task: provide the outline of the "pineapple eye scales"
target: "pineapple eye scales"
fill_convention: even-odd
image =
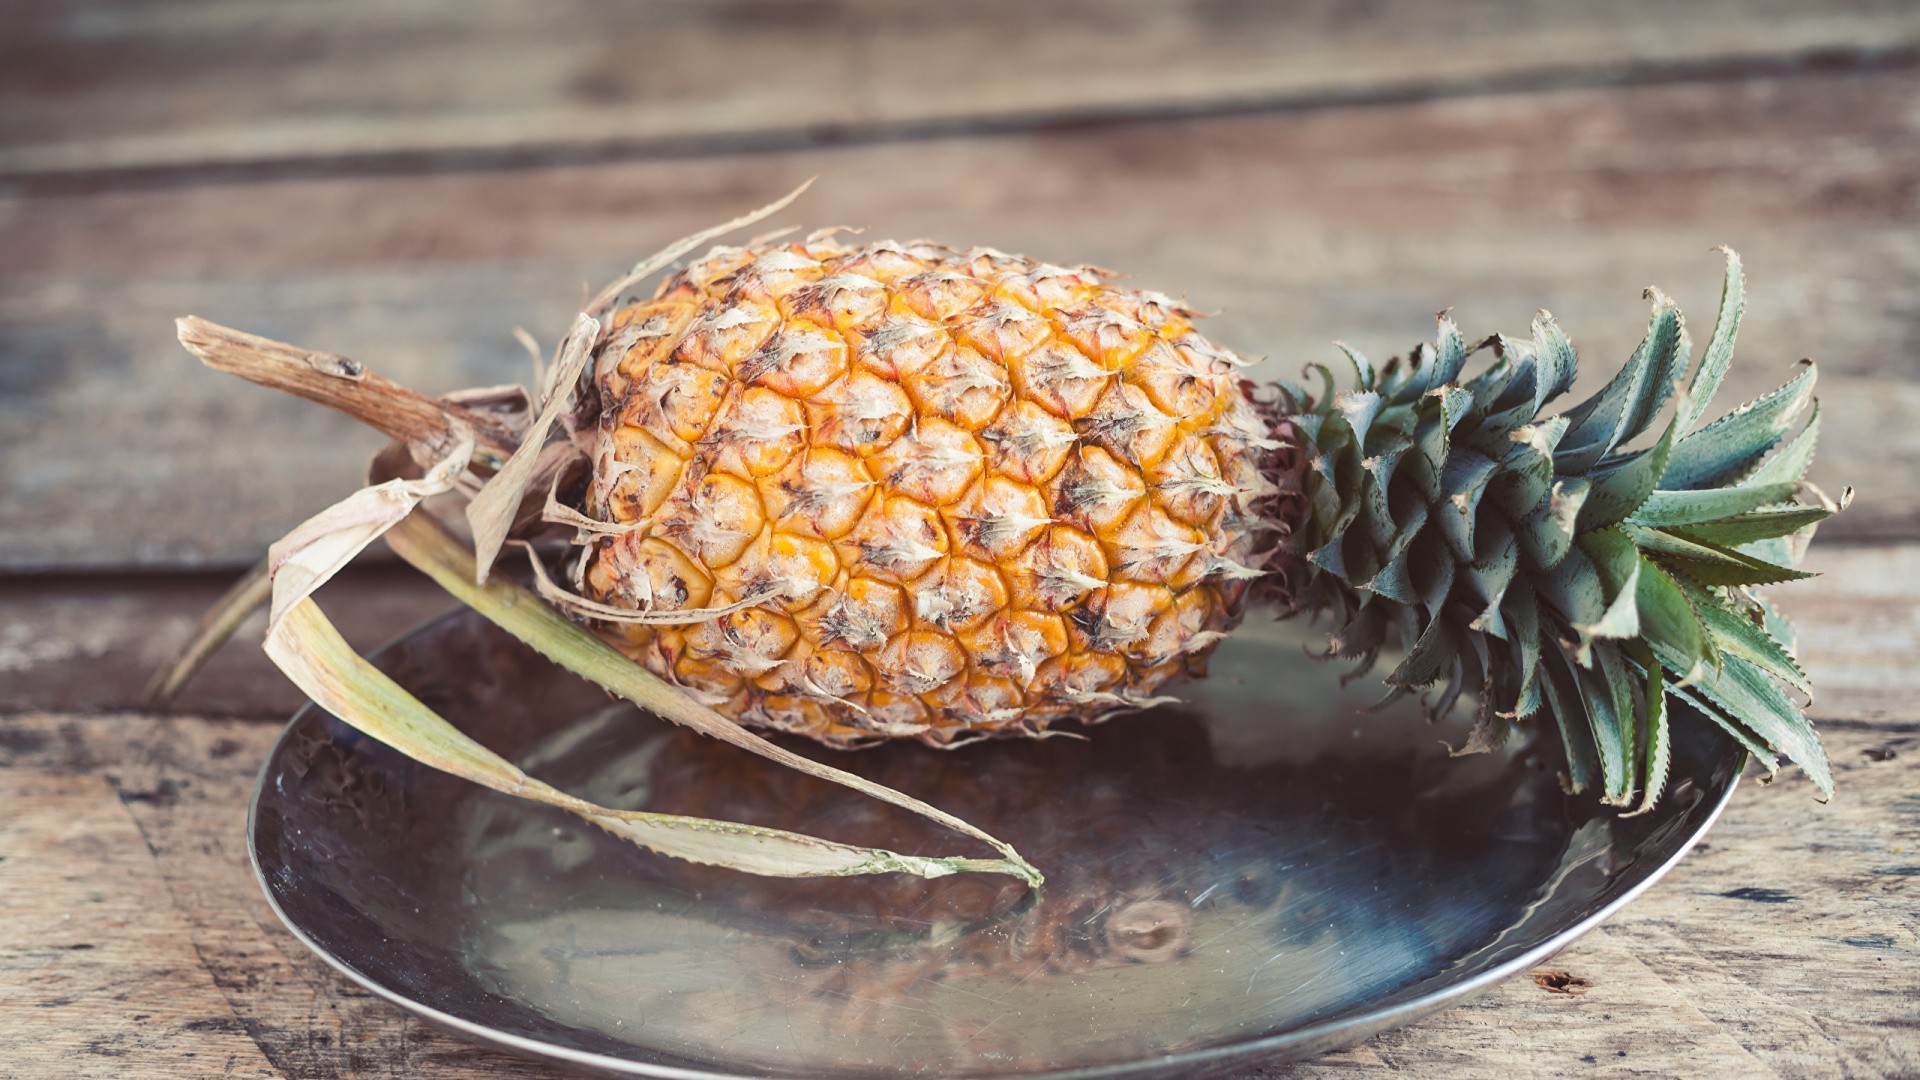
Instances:
[[[272,600],[268,652],[318,703],[421,761],[493,787],[560,806],[642,845],[685,858],[776,875],[993,871],[1041,880],[1012,848],[922,803],[788,752],[753,730],[791,733],[843,748],[905,737],[947,749],[988,737],[1037,736],[1165,701],[1168,686],[1204,674],[1208,652],[1256,606],[1324,619],[1329,651],[1368,670],[1393,650],[1387,698],[1419,694],[1430,716],[1472,710],[1467,751],[1500,747],[1521,724],[1554,723],[1565,751],[1562,784],[1632,813],[1652,808],[1666,786],[1673,721],[1716,723],[1771,771],[1789,758],[1829,793],[1832,775],[1797,697],[1811,697],[1788,624],[1753,588],[1808,576],[1793,567],[1815,524],[1843,506],[1804,480],[1819,429],[1810,361],[1777,390],[1702,424],[1731,359],[1745,296],[1741,264],[1728,250],[1721,307],[1697,364],[1681,311],[1654,289],[1647,338],[1600,392],[1563,408],[1578,365],[1572,342],[1545,311],[1524,335],[1469,342],[1445,314],[1433,341],[1379,367],[1341,345],[1343,375],[1311,363],[1307,385],[1252,383],[1239,356],[1203,337],[1184,302],[1116,284],[1109,272],[977,248],[843,238],[838,230],[710,248],[648,290],[642,284],[724,234],[783,208],[800,193],[666,248],[589,303],[530,393],[477,392],[430,400],[352,362],[182,318],[180,340],[211,366],[345,410],[392,436],[365,488],[295,529],[229,598],[166,679],[174,687],[238,611]],[[540,784],[491,754],[352,655],[309,598],[318,585],[379,536],[463,600],[570,669],[672,720],[931,817],[996,847],[1000,859],[910,857],[743,825],[606,810]],[[464,493],[471,546],[417,507],[428,496]],[[534,591],[488,576],[509,544],[532,560]]]

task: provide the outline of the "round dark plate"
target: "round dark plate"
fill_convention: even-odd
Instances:
[[[1405,708],[1361,715],[1368,695],[1339,689],[1336,669],[1306,658],[1298,632],[1270,624],[1246,627],[1218,649],[1212,679],[1178,688],[1188,704],[1115,720],[1072,738],[983,744],[944,754],[912,744],[854,753],[806,752],[933,802],[1010,841],[1049,876],[1037,900],[1003,876],[774,880],[691,866],[645,853],[561,812],[490,792],[419,766],[311,706],[296,715],[264,768],[250,818],[253,860],[269,899],[294,934],[355,981],[421,1016],[499,1047],[615,1074],[666,1077],[1204,1076],[1323,1052],[1425,1016],[1545,959],[1650,885],[1706,830],[1734,788],[1742,758],[1703,721],[1677,725],[1672,791],[1655,812],[1624,819],[1559,788],[1559,748],[1548,731],[1510,753],[1450,757],[1465,731],[1429,725]],[[556,668],[468,612],[433,622],[377,654],[376,663],[448,718],[545,781],[605,804],[752,821],[900,851],[959,854],[972,844],[870,800],[651,719]]]

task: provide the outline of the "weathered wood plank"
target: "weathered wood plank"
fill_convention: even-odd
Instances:
[[[1704,324],[1718,297],[1714,243],[1738,246],[1751,270],[1749,316],[1728,398],[1770,387],[1800,354],[1820,356],[1829,415],[1818,478],[1863,483],[1861,501],[1829,530],[1854,537],[1920,536],[1920,372],[1912,312],[1920,309],[1920,73],[1898,72],[1541,93],[813,150],[551,168],[190,186],[0,199],[0,468],[0,570],[241,565],[286,528],[354,486],[375,439],[316,409],[200,370],[172,340],[171,319],[188,312],[349,355],[429,391],[523,378],[528,362],[506,333],[515,323],[557,337],[583,287],[665,240],[759,202],[811,173],[824,176],[791,221],[868,224],[876,234],[927,235],[1121,267],[1143,283],[1222,309],[1213,334],[1291,375],[1338,337],[1382,355],[1431,333],[1430,312],[1452,304],[1471,333],[1523,328],[1536,306],[1551,307],[1586,352],[1589,385],[1628,353],[1645,323],[1640,288],[1658,281]]]
[[[1811,785],[1796,777],[1742,788],[1709,839],[1659,886],[1529,978],[1513,979],[1472,1004],[1305,1065],[1256,1071],[1245,1078],[1407,1075],[1444,1078],[1662,1075],[1901,1076],[1920,1070],[1911,988],[1920,983],[1920,908],[1912,865],[1920,846],[1920,735],[1848,730],[1830,736],[1841,796],[1826,807],[1814,802]],[[109,786],[134,823],[97,848],[97,858],[125,858],[157,870],[160,881],[119,873],[93,875],[86,884],[113,904],[170,899],[185,925],[171,940],[138,935],[141,948],[179,949],[187,939],[228,1007],[271,1064],[285,1075],[543,1076],[547,1073],[454,1040],[355,990],[276,927],[245,866],[240,823],[247,789],[276,731],[260,724],[120,715],[88,718],[36,713],[0,722],[0,821],[18,820],[23,805],[44,805],[46,784]],[[47,1009],[47,1024],[80,1030],[127,1011],[105,988]],[[13,928],[21,879],[9,847],[0,870],[0,941],[26,940]],[[54,852],[44,873],[75,873],[72,855]],[[20,1076],[72,1074],[29,1059]],[[116,1058],[120,1075],[159,1058]]]
[[[138,710],[142,686],[154,668],[184,641],[194,622],[227,583],[219,574],[87,579],[72,577],[0,577],[0,715],[40,711],[91,713]],[[1920,699],[1920,672],[1911,659],[1920,653],[1920,544],[1866,545],[1815,543],[1806,565],[1823,577],[1770,590],[1801,630],[1803,659],[1820,692],[1813,714],[1819,723],[1869,727],[1887,732],[1920,730],[1913,702]],[[328,586],[319,599],[352,643],[368,650],[453,605],[449,597],[426,579],[401,566],[356,567]],[[260,649],[264,618],[257,616],[220,650],[175,703],[180,713],[279,722],[305,699],[271,666]]]
[[[244,822],[254,774],[277,732],[269,725],[117,718],[78,722],[29,716],[0,724],[0,823],[28,811],[49,817],[74,808],[41,795],[50,784],[89,785],[122,824],[118,831],[94,827],[84,816],[62,822],[70,836],[85,836],[80,849],[0,847],[0,887],[7,891],[0,939],[29,951],[76,938],[38,934],[35,923],[14,918],[32,880],[11,880],[15,867],[75,881],[73,899],[126,909],[125,925],[76,940],[115,948],[122,957],[91,986],[32,1003],[39,1043],[19,1043],[0,1058],[18,1076],[73,1076],[73,1063],[90,1058],[61,1051],[59,1043],[88,1041],[101,1023],[137,1011],[118,1002],[128,994],[170,1002],[201,1040],[180,1040],[179,1051],[198,1051],[201,1060],[230,1041],[252,1051],[253,1076],[519,1076],[558,1075],[446,1037],[354,985],[281,929],[248,868]],[[218,1071],[185,1061],[172,1067],[145,1042],[123,1040],[103,1045],[126,1052],[105,1062],[95,1076],[200,1076]],[[12,1024],[0,1024],[0,1048],[16,1033]],[[126,862],[146,864],[144,875],[122,871]]]
[[[78,771],[0,768],[0,925],[0,1069],[9,1075],[82,1077],[275,1076],[266,1058],[254,1044],[200,962],[183,912],[167,900],[164,879],[113,784],[101,776]],[[1,730],[10,739],[27,733]]]
[[[1540,0],[1496,0],[1440,6],[1400,0],[1358,8],[1335,0],[1280,5],[1211,0],[1051,5],[1002,0],[955,5],[907,5],[861,0],[795,7],[758,1],[605,5],[579,0],[545,4],[361,1],[305,11],[253,0],[134,5],[89,0],[9,7],[0,46],[0,173],[21,176],[234,163],[515,155],[625,153],[731,140],[843,138],[847,135],[1308,102],[1402,98],[1502,85],[1699,74],[1904,55],[1920,45],[1920,7],[1859,0],[1727,0],[1679,5],[1649,0],[1580,5]]]
[[[197,619],[231,582],[225,575],[203,574],[92,581],[68,577],[0,579],[0,711],[107,712],[142,708],[145,681],[186,640]],[[176,698],[175,709],[195,715],[282,722],[306,698],[269,663],[261,648],[265,625],[263,612],[246,623]],[[349,641],[362,650],[372,649],[456,604],[445,592],[409,568],[390,564],[354,568],[326,587],[317,597]]]

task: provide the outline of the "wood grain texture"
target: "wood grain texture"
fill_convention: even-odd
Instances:
[[[526,378],[527,359],[507,333],[516,324],[557,339],[584,290],[671,238],[759,203],[815,172],[823,179],[786,221],[867,224],[875,235],[925,235],[1119,267],[1139,282],[1221,309],[1211,334],[1289,375],[1342,339],[1382,357],[1431,334],[1431,313],[1451,304],[1470,335],[1523,328],[1536,307],[1552,308],[1584,351],[1587,387],[1627,356],[1646,324],[1641,287],[1658,282],[1693,314],[1700,338],[1718,297],[1717,242],[1740,248],[1750,269],[1749,314],[1726,401],[1770,387],[1800,355],[1818,356],[1829,417],[1817,477],[1829,484],[1859,481],[1863,496],[1829,533],[1857,538],[1920,536],[1920,159],[1920,71],[1892,71],[1517,94],[800,150],[557,167],[159,186],[86,194],[0,195],[0,462],[0,570],[240,566],[298,520],[352,489],[377,438],[336,417],[200,370],[171,339],[172,319],[187,312],[357,360],[428,392]]]
[[[756,0],[519,4],[504,0],[392,3],[364,0],[293,9],[263,0],[195,0],[157,5],[86,1],[8,5],[0,28],[0,174],[20,177],[303,161],[323,168],[439,159],[503,161],[612,154],[1057,122],[1074,118],[1412,97],[1505,85],[1547,85],[1870,61],[1920,48],[1920,5],[1859,0],[1722,0],[1684,4],[1631,0],[1576,5],[1539,0],[1256,3],[1243,0],[1112,0],[1049,5],[1007,0],[940,5],[854,0],[798,5]]]
[[[0,1072],[81,1077],[275,1076],[259,1048],[248,1039],[197,953],[183,913],[177,906],[151,903],[165,888],[164,877],[112,783],[101,776],[81,772],[9,767],[0,786],[0,892],[5,898],[4,933],[0,935]],[[11,743],[33,731],[9,728],[2,732]]]
[[[231,582],[227,575],[203,574],[88,580],[71,576],[0,578],[0,714],[41,710],[105,712],[141,709],[144,681],[184,643],[194,623]],[[323,588],[317,598],[351,644],[366,652],[457,604],[443,590],[412,569],[390,563],[355,567]],[[306,699],[267,659],[262,649],[266,618],[262,611],[246,622],[175,699],[174,710],[193,715],[281,722]]]
[[[0,849],[0,919],[8,923],[0,940],[45,950],[52,941],[16,918],[31,897],[32,880],[15,876],[23,866],[82,879],[97,901],[137,913],[122,926],[103,926],[59,941],[130,953],[122,970],[104,972],[89,990],[37,1003],[37,1031],[50,1039],[61,1032],[83,1044],[69,1049],[32,1039],[9,1042],[13,1030],[0,1024],[0,1071],[23,1077],[85,1075],[204,1075],[188,1062],[172,1068],[136,1041],[103,1056],[84,1044],[95,1030],[146,1024],[153,1015],[140,1000],[122,1000],[144,968],[164,967],[168,977],[140,990],[171,1002],[184,1031],[205,1033],[205,1050],[233,1041],[252,1050],[260,1074],[303,1078],[366,1075],[446,1077],[545,1073],[439,1035],[345,980],[281,929],[253,880],[245,855],[243,826],[252,777],[276,733],[269,726],[117,717],[82,721],[42,716],[0,721],[0,821],[32,812],[118,817],[124,827],[108,850],[120,865],[94,865],[64,849],[31,851],[11,844]],[[80,786],[91,785],[92,804],[41,807],[34,795],[46,785]],[[35,988],[34,980],[0,968],[0,1002]]]
[[[189,1052],[257,1076],[261,1059],[284,1076],[544,1077],[552,1074],[434,1032],[352,986],[278,928],[246,869],[241,824],[247,790],[277,731],[268,725],[186,718],[26,714],[0,722],[0,957],[0,1010],[33,993],[38,1029],[81,1041],[61,1050],[0,1024],[0,1070],[16,1076],[165,1075]],[[1846,729],[1830,735],[1841,797],[1823,807],[1803,779],[1745,785],[1705,843],[1651,892],[1536,972],[1507,982],[1475,1002],[1312,1063],[1250,1072],[1253,1077],[1412,1076],[1454,1078],[1686,1075],[1857,1077],[1913,1075],[1920,1067],[1912,988],[1920,983],[1920,894],[1913,885],[1920,846],[1920,735]],[[156,970],[151,1007],[121,980],[87,976],[74,960],[115,948],[120,970]],[[76,924],[62,923],[39,898],[63,887],[101,913],[138,910],[137,928],[74,907]],[[125,1054],[101,1056],[85,1040],[130,1029],[141,1039],[100,1045]],[[82,848],[46,843],[47,835],[92,837]]]

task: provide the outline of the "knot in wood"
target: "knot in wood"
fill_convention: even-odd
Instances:
[[[309,352],[304,358],[305,363],[311,368],[323,374],[358,381],[365,376],[365,367],[355,360],[336,354],[324,352]]]

